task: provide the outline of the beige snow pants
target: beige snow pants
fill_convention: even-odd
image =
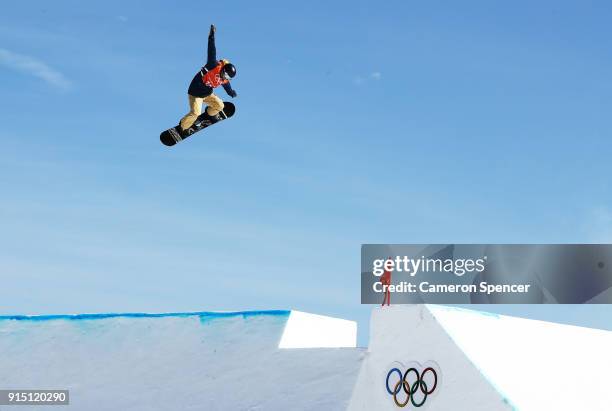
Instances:
[[[206,109],[208,115],[213,116],[219,113],[224,107],[223,101],[213,93],[206,97],[195,97],[191,95],[188,95],[190,111],[181,119],[179,124],[183,130],[185,130],[192,126],[196,120],[202,113],[202,107],[203,103],[206,103],[208,107]]]

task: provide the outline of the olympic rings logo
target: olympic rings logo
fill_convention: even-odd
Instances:
[[[438,372],[430,365],[420,373],[416,367],[412,366],[402,373],[401,368],[393,367],[388,371],[385,384],[387,393],[392,396],[396,405],[401,408],[406,407],[410,402],[415,407],[420,407],[424,405],[428,397],[436,390],[438,383]],[[404,396],[400,394],[403,390],[406,398],[402,401],[400,398]],[[397,380],[394,384],[394,379],[390,378],[397,374]]]

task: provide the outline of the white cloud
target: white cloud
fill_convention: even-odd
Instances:
[[[362,85],[365,81],[365,79],[360,76],[355,76],[353,79],[354,84],[358,85]]]
[[[373,72],[368,75],[363,76],[361,75],[357,75],[353,77],[353,82],[355,85],[360,86],[366,83],[371,80],[373,81],[377,81],[381,80],[382,76],[381,72],[376,71],[374,72]]]
[[[116,16],[116,19],[121,22],[125,22],[124,23],[128,21],[128,17],[127,17],[123,15],[118,15],[120,16]]]
[[[47,64],[33,57],[12,52],[8,50],[0,48],[0,65],[18,71],[37,77],[49,84],[60,89],[65,90],[69,89],[72,85],[70,81],[61,73],[48,66]]]

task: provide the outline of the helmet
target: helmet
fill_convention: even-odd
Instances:
[[[226,80],[228,80],[236,75],[236,69],[234,65],[228,62],[228,63],[224,64],[221,70],[221,76]]]

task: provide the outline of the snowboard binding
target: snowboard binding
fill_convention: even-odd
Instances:
[[[160,134],[160,139],[163,144],[167,146],[172,146],[180,142],[186,138],[216,123],[224,120],[233,116],[235,112],[235,107],[233,103],[229,102],[224,102],[224,109],[215,116],[208,115],[206,111],[199,116],[191,127],[185,130],[181,129],[180,124],[172,128],[165,131]]]

